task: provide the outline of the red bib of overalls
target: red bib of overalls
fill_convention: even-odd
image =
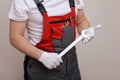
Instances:
[[[66,27],[73,27],[74,34],[73,32],[72,36],[73,34],[75,39],[76,28],[75,30],[76,25],[75,14],[75,8],[72,2],[71,2],[70,6],[71,10],[71,12],[65,15],[61,16],[48,16],[48,14],[44,7],[41,3],[37,3],[37,5],[40,11],[43,16],[43,29],[42,38],[40,42],[36,45],[37,48],[47,51],[51,52],[52,51],[53,53],[54,49],[53,39],[56,39],[61,40],[63,35],[63,29],[64,25]],[[65,24],[66,22],[66,26]]]

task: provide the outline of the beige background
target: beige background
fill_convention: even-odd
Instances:
[[[78,58],[81,72],[82,78],[82,80],[120,80],[120,35],[119,37],[120,31],[120,9],[119,11],[120,5],[120,1],[118,0],[84,0],[86,5],[85,8],[85,13],[88,19],[92,25],[98,24],[102,24],[102,28],[98,31],[97,30],[96,36],[92,41],[87,44],[84,45],[84,44],[80,42],[77,46]],[[24,55],[22,54],[10,45],[9,42],[8,37],[9,29],[7,13],[9,9],[10,3],[11,5],[11,0],[5,0],[7,1],[1,0],[0,1],[0,44],[0,80],[23,80],[23,67],[22,63],[23,61]]]

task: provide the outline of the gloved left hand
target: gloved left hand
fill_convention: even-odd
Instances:
[[[83,36],[82,42],[85,43],[86,43],[92,39],[94,36],[95,38],[95,29],[96,29],[102,26],[100,25],[97,25],[93,26],[89,28],[82,31],[84,35],[87,35],[87,37],[85,37]]]

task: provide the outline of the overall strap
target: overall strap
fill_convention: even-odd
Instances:
[[[70,7],[75,7],[75,3],[74,0],[69,0]]]
[[[46,12],[47,12],[45,8],[41,2],[43,1],[35,0],[34,1],[36,4],[38,8],[41,13],[42,14]],[[69,3],[70,7],[75,7],[75,3],[74,0],[69,0]]]
[[[34,1],[36,4],[38,8],[42,15],[44,15],[42,14],[46,12],[46,10],[42,3],[41,2],[43,1],[35,0]]]

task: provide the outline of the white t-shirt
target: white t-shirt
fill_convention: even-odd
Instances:
[[[10,17],[8,18],[18,21],[23,21],[28,20],[28,23],[26,27],[29,35],[29,40],[31,44],[35,45],[40,42],[42,34],[43,28],[43,18],[36,5],[34,2],[34,0],[13,0],[8,16]],[[46,12],[47,10],[49,16],[58,16],[66,14],[70,12],[71,11],[69,5],[69,0],[43,0],[42,4],[43,4],[46,9]],[[83,7],[84,5],[82,0],[75,0],[76,12],[77,15],[77,9],[83,9]]]

